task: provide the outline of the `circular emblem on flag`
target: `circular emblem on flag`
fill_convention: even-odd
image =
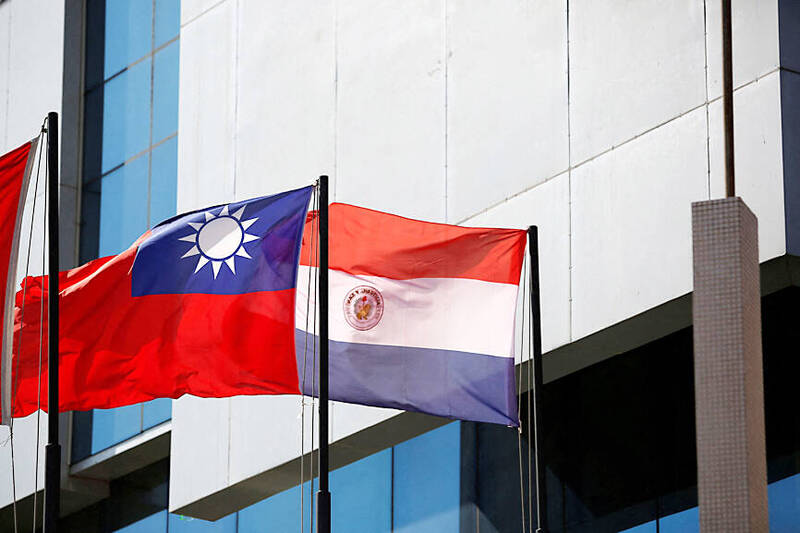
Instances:
[[[370,286],[363,285],[356,287],[347,293],[343,303],[344,315],[348,324],[355,329],[361,331],[365,331],[374,328],[380,321],[383,315],[384,305],[383,297],[377,288]]]

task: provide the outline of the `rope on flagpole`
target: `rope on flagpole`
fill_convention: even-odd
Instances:
[[[528,258],[523,258],[523,271],[522,288],[523,292],[522,299],[522,323],[520,331],[520,370],[519,368],[517,391],[518,397],[518,418],[519,422],[518,435],[518,449],[519,471],[520,489],[521,521],[522,533],[526,531],[525,525],[526,521],[525,516],[525,504],[524,477],[522,446],[522,434],[523,430],[521,417],[522,397],[523,392],[522,389],[523,360],[526,333],[525,329],[526,307],[526,296],[525,292],[527,277],[527,270],[524,268]]]
[[[29,275],[33,230],[35,218],[36,202],[39,181],[41,162],[41,158],[43,154],[42,138],[45,131],[45,122],[43,122],[36,147],[37,152],[34,155],[36,162],[35,180],[31,219],[26,255],[25,274],[25,279]],[[12,500],[12,507],[14,530],[15,533],[18,531],[18,522],[14,444],[14,418],[13,414],[14,410],[12,406],[11,413],[11,417],[9,423],[9,437],[11,456]],[[19,379],[19,368],[22,343],[22,335],[20,330],[18,341],[18,345],[16,366],[17,372],[13,374]],[[27,284],[23,284],[23,298],[20,313],[20,324],[24,318],[25,298]],[[12,401],[16,401],[16,386],[12,378]]]
[[[35,456],[33,506],[33,531],[36,531],[37,515],[36,517],[37,505],[38,477],[39,463],[40,436],[41,404],[42,363],[43,345],[42,339],[43,335],[45,299],[42,296],[40,303],[38,342],[39,347],[38,356],[37,403]],[[48,199],[49,175],[49,166],[45,165],[44,171],[45,175],[44,186],[44,204],[42,220],[43,222],[43,228],[47,227]],[[42,259],[42,271],[44,276],[48,246],[47,239],[48,239],[47,232],[43,232]]]
[[[317,245],[314,251],[314,259],[313,263],[317,266],[317,274],[314,278],[314,306],[312,322],[312,406],[311,429],[311,442],[312,456],[310,472],[310,520],[311,530],[313,533],[314,515],[314,466],[313,453],[315,434],[315,424],[317,393],[318,378],[316,365],[317,361],[317,316],[318,294],[319,268],[319,216],[320,196],[318,187],[315,199],[315,211],[317,214],[315,221],[314,232],[317,233]]]
[[[313,215],[311,221],[311,230],[309,240],[309,269],[306,294],[306,305],[304,346],[303,355],[303,368],[301,382],[301,433],[300,440],[301,444],[300,463],[300,481],[299,485],[301,506],[300,511],[301,518],[300,523],[300,529],[301,533],[305,533],[304,524],[304,474],[305,452],[304,444],[305,414],[305,391],[309,328],[309,319],[311,292],[311,284],[313,265],[312,258],[314,257],[315,239],[316,215]],[[315,185],[314,194],[312,198],[312,213],[316,204],[319,186]],[[311,462],[313,469],[313,458]]]

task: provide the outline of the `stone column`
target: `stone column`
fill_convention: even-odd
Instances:
[[[693,308],[698,488],[701,532],[768,532],[761,325],[757,219],[739,197],[693,203],[692,208],[694,283]]]

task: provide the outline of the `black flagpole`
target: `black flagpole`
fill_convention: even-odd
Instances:
[[[538,521],[537,526],[537,533],[545,533],[547,529],[547,505],[544,455],[541,444],[542,418],[542,391],[543,387],[540,294],[538,249],[538,229],[535,225],[528,228],[531,278],[530,293],[531,324],[533,329],[533,347],[534,380],[530,393],[534,394],[534,419],[530,437],[533,442],[535,449],[536,497]]]
[[[329,396],[328,387],[328,336],[328,235],[329,221],[328,198],[328,176],[324,175],[319,177],[319,289],[320,335],[319,430],[319,488],[317,496],[318,533],[330,533],[331,527],[331,501],[329,489],[328,420],[328,400]]]
[[[44,533],[57,533],[60,510],[60,469],[61,451],[59,443],[59,316],[58,296],[59,292],[58,276],[59,272],[59,221],[58,116],[57,112],[50,112],[48,116],[47,131],[48,166],[48,229],[49,249],[48,302],[48,441],[46,447],[44,517]]]

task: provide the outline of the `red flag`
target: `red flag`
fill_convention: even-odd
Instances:
[[[157,398],[177,398],[184,394],[206,397],[265,394],[299,394],[294,346],[295,330],[295,296],[299,253],[311,186],[277,195],[224,205],[181,215],[160,224],[119,255],[99,259],[60,274],[60,407],[61,411],[118,407]],[[46,335],[47,327],[39,321],[39,304],[48,297],[45,277],[25,279],[23,291],[18,292],[15,321],[13,417],[24,416],[36,410],[39,368],[39,331]],[[42,391],[46,391],[46,343],[42,341]],[[45,393],[41,399],[42,409],[48,409]]]
[[[13,305],[16,280],[19,236],[22,216],[31,166],[36,150],[36,139],[0,157],[0,319],[0,329],[2,333],[2,358],[0,362],[0,388],[3,394],[0,400],[2,407],[2,422],[7,424],[8,416],[7,404],[11,393],[11,366],[7,363],[11,358],[11,343],[13,336]]]

